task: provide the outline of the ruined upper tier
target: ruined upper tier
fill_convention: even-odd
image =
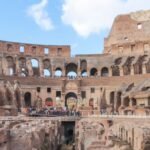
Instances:
[[[128,14],[124,15],[120,15],[116,17],[109,35],[105,40],[104,49],[104,53],[121,54],[128,54],[132,52],[133,53],[140,53],[140,54],[144,52],[147,53],[149,50],[150,52],[150,29],[149,31],[150,23],[150,10],[146,11],[141,11]]]

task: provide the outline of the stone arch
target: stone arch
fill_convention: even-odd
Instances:
[[[87,73],[87,71],[86,70],[82,70],[81,72],[81,76],[84,77],[88,76]]]
[[[19,64],[19,72],[20,76],[28,76],[28,70],[26,64],[26,58],[22,57],[21,56],[18,60]]]
[[[73,92],[70,92],[66,94],[65,99],[65,106],[69,108],[70,109],[74,109],[72,108],[76,107],[77,103],[77,94]]]
[[[143,72],[142,73],[143,69],[142,71],[143,63],[144,62],[146,57],[148,56],[146,55],[142,56],[140,56],[137,61],[134,65],[134,74],[142,74]]]
[[[120,76],[120,71],[119,66],[112,66],[112,76]]]
[[[45,103],[46,106],[53,106],[53,99],[51,97],[47,97],[49,98],[46,98]]]
[[[123,105],[126,107],[130,106],[129,105],[130,100],[129,97],[125,97],[123,101]]]
[[[44,69],[44,77],[50,77],[51,75],[51,73],[49,69]]]
[[[43,62],[43,73],[45,77],[49,77],[52,76],[51,67],[50,60],[48,59],[44,59]]]
[[[62,69],[59,67],[58,66],[55,70],[55,76],[57,77],[61,77],[62,75]]]
[[[136,57],[131,56],[133,57],[128,57],[124,65],[123,66],[123,71],[124,75],[130,75],[131,73],[131,67],[132,63],[135,58]]]
[[[137,104],[137,100],[134,98],[131,99],[132,102],[132,106],[136,106]]]
[[[15,72],[16,66],[14,62],[14,58],[12,56],[8,56],[6,57],[7,65],[7,75],[11,76],[15,74]]]
[[[69,76],[77,76],[77,64],[73,63],[70,63],[66,65],[66,75]]]
[[[30,92],[26,92],[24,95],[24,99],[25,105],[26,107],[30,107],[31,105],[31,93]]]
[[[33,73],[34,76],[39,76],[40,75],[39,68],[39,60],[35,58],[33,58],[32,57],[31,62]]]
[[[87,61],[85,59],[80,61],[80,66],[81,74],[82,76],[87,76]],[[86,75],[85,74],[86,72]]]
[[[91,68],[90,72],[90,76],[97,76],[98,74],[98,72],[97,68]]]
[[[114,60],[116,61],[115,62],[114,61],[115,65],[120,65],[122,61],[122,57],[120,57]]]
[[[107,67],[103,67],[101,70],[101,76],[106,77],[109,75],[109,71]]]

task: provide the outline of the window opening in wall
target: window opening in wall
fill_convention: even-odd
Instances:
[[[44,48],[44,54],[49,54],[49,48]]]
[[[51,88],[47,88],[47,93],[51,93]]]
[[[138,30],[141,30],[142,29],[142,25],[143,24],[139,23],[137,25]]]
[[[150,50],[150,45],[148,44],[144,44],[144,52],[145,54],[149,52]]]
[[[86,98],[86,91],[81,91],[81,95],[82,99]]]
[[[40,87],[37,87],[37,92],[40,93],[41,89]]]
[[[60,99],[61,95],[61,91],[56,91],[56,97],[59,97]]]
[[[61,77],[62,76],[62,72],[61,68],[56,68],[55,73],[56,78],[57,77]]]
[[[20,53],[24,53],[24,46],[20,46]]]
[[[95,93],[95,88],[91,88],[91,93]]]
[[[14,73],[14,72],[13,68],[9,68],[9,74],[11,77]]]
[[[44,77],[50,77],[51,75],[51,73],[49,69],[44,69]]]
[[[57,51],[57,55],[60,56],[61,56],[62,52],[62,48],[58,48]]]

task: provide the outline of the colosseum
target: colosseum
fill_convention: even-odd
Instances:
[[[78,150],[150,150],[150,129],[149,125],[150,121],[150,47],[150,10],[145,11],[140,11],[117,16],[114,21],[108,37],[104,39],[104,49],[102,54],[89,54],[83,55],[81,54],[71,57],[71,47],[68,45],[42,45],[12,42],[0,41],[0,115],[3,117],[0,117],[0,150],[57,150],[62,149],[67,150],[69,146],[73,149]],[[26,117],[26,109],[33,107],[39,112],[42,108],[79,112],[80,116],[44,117]],[[63,145],[69,145],[67,148]]]

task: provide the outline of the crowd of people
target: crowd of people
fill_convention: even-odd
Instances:
[[[60,107],[59,108],[53,107],[46,107],[39,109],[38,109],[35,107],[29,107],[27,111],[27,114],[30,116],[48,116],[46,117],[51,116],[80,116],[80,112],[75,109],[67,109],[65,106],[64,108]]]

